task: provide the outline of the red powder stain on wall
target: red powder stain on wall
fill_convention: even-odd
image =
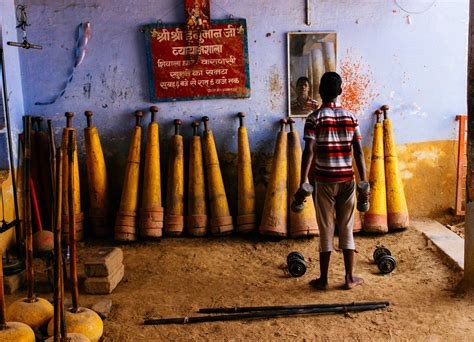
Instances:
[[[342,106],[356,114],[360,114],[370,106],[372,102],[379,94],[371,89],[374,85],[372,78],[372,74],[366,65],[365,67],[361,57],[357,59],[352,56],[352,51],[348,49],[346,59],[340,63],[340,74],[343,80],[343,92],[341,98],[341,102]]]

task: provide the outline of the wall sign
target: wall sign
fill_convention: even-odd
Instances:
[[[250,96],[250,85],[248,61],[247,32],[245,19],[237,19],[235,20],[217,20],[210,22],[205,29],[197,30],[184,30],[185,25],[171,24],[149,25],[145,26],[146,49],[149,73],[149,83],[152,102],[167,102],[185,100],[229,98],[246,98]]]

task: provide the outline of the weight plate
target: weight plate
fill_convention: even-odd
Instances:
[[[294,251],[290,253],[289,253],[287,257],[287,263],[289,266],[291,259],[296,258],[304,261],[304,257],[300,252]]]
[[[381,272],[384,273],[388,273],[392,272],[395,268],[397,264],[395,259],[391,256],[387,255],[383,256],[382,256],[378,263],[378,267]]]
[[[300,260],[301,261],[295,261],[290,264],[288,269],[289,269],[290,274],[294,277],[300,277],[305,274],[306,270],[306,266],[304,262]]]
[[[389,255],[390,257],[391,253],[390,250],[382,246],[378,247],[377,247],[373,254],[373,258],[376,263],[378,263],[379,258],[383,256],[384,255]]]

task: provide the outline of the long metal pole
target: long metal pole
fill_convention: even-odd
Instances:
[[[200,308],[198,312],[201,313],[228,313],[247,312],[268,311],[283,310],[306,309],[326,308],[337,307],[349,307],[365,305],[377,305],[381,304],[384,305],[389,306],[389,301],[382,301],[380,302],[357,302],[347,303],[325,304],[314,304],[292,305],[268,306],[241,307],[232,307],[210,308]]]
[[[307,26],[311,26],[311,13],[310,0],[306,0],[306,24]]]
[[[26,254],[27,276],[27,282],[28,302],[32,303],[36,301],[34,289],[35,284],[34,279],[33,250],[33,239],[31,215],[31,188],[30,184],[31,166],[30,160],[31,160],[31,116],[24,116],[24,130],[25,134],[24,141],[24,191],[24,196],[23,200],[24,204],[24,220],[26,232]]]
[[[9,151],[10,165],[12,181],[13,196],[15,216],[16,222],[15,227],[15,231],[17,250],[17,254],[18,260],[23,260],[23,256],[21,242],[21,229],[19,213],[19,209],[17,195],[17,190],[15,176],[15,171],[14,158],[12,146],[12,139],[10,118],[9,105],[6,76],[5,72],[4,55],[3,48],[0,47],[1,63],[2,81],[3,95],[2,93],[5,112],[6,123],[7,131],[7,135]]]
[[[376,305],[341,306],[324,308],[303,309],[285,310],[262,312],[251,312],[234,314],[230,314],[210,316],[199,316],[175,318],[153,319],[146,319],[144,322],[145,325],[180,324],[222,321],[229,321],[256,318],[264,318],[279,317],[295,315],[300,315],[322,313],[340,313],[361,311],[381,309],[385,308],[386,304],[380,304]]]
[[[61,328],[63,303],[62,282],[61,271],[62,273],[62,260],[61,237],[61,224],[62,192],[62,171],[61,164],[62,154],[60,149],[58,149],[58,158],[57,162],[58,168],[58,172],[55,178],[54,177],[55,183],[53,201],[53,206],[54,210],[53,214],[54,222],[54,255],[55,259],[54,268],[55,266],[54,272],[55,278],[54,285],[54,342],[60,342],[62,333]],[[51,156],[51,164],[56,163],[55,157]]]

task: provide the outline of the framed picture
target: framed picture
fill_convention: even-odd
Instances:
[[[337,39],[336,32],[287,32],[288,73],[288,112],[290,117],[305,117],[309,115],[321,105],[321,99],[319,95],[319,82],[323,74],[328,71],[336,71],[337,51]]]

